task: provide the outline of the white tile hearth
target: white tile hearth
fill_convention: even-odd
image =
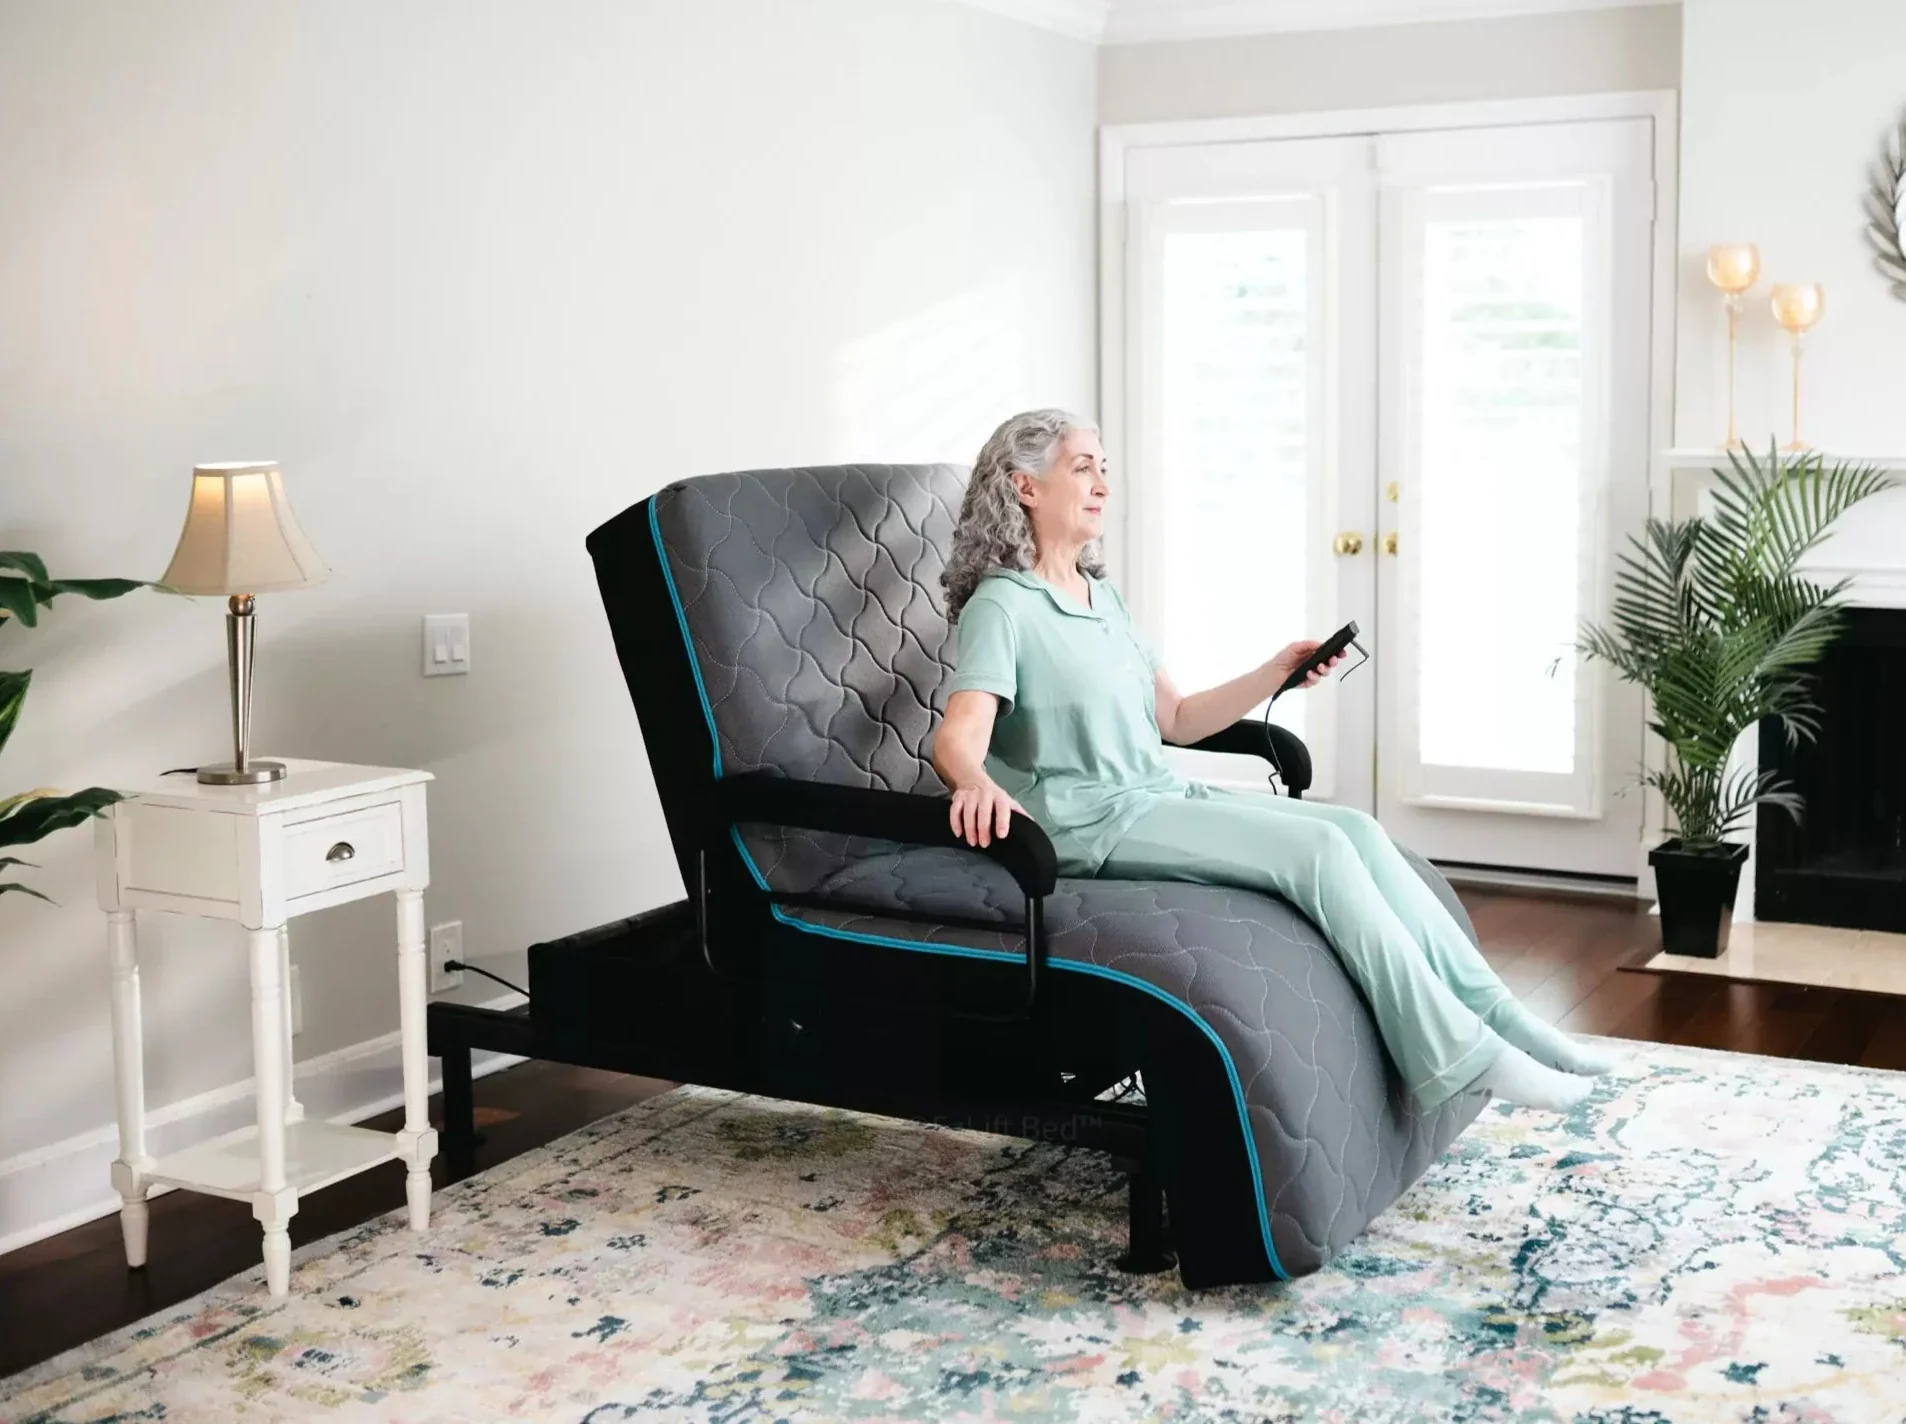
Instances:
[[[1659,953],[1638,968],[1651,972],[1700,974],[1756,982],[1786,983],[1906,996],[1906,935],[1767,921],[1734,924],[1727,951],[1715,960]]]

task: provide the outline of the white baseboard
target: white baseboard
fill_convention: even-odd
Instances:
[[[0,1255],[119,1210],[120,1201],[109,1185],[109,1168],[118,1151],[117,1125],[110,1123],[0,1162]],[[297,1064],[295,1094],[308,1117],[343,1123],[357,1122],[402,1104],[403,1095],[397,1031]],[[253,1081],[249,1079],[147,1112],[147,1146],[154,1157],[173,1152],[253,1123]],[[481,1077],[524,1061],[514,1054],[474,1053],[473,1076]],[[525,1001],[521,995],[508,992],[482,1004],[483,1008],[510,1008]],[[430,1092],[441,1089],[440,1074],[432,1068]],[[153,1196],[172,1189],[156,1187]]]
[[[1438,865],[1437,868],[1452,885],[1554,892],[1587,897],[1632,900],[1639,898],[1636,884],[1626,881],[1592,880],[1560,874],[1478,867]]]

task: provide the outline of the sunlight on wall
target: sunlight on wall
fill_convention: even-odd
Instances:
[[[835,460],[898,463],[951,461],[969,466],[984,440],[1001,421],[1028,403],[1031,363],[1026,327],[1030,317],[1023,276],[1016,275],[969,290],[848,343],[835,359]]]

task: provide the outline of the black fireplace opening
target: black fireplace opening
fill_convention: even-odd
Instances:
[[[1760,766],[1788,778],[1805,801],[1799,824],[1780,808],[1761,807],[1756,828],[1755,917],[1861,929],[1906,931],[1906,609],[1849,608],[1843,635],[1813,671],[1820,726],[1818,739],[1789,746],[1784,732],[1771,722],[1762,725],[1759,741]]]

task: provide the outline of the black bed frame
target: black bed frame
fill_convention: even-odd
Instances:
[[[804,1022],[796,967],[781,979],[730,974],[711,954],[705,929],[707,886],[697,883],[695,897],[528,949],[530,1003],[504,1010],[433,1001],[426,1011],[428,1053],[442,1059],[442,1151],[454,1176],[472,1172],[476,1145],[472,1060],[477,1049],[606,1070],[1103,1151],[1129,1174],[1129,1238],[1120,1268],[1135,1272],[1165,1271],[1177,1264],[1167,1228],[1163,1184],[1155,1169],[1147,1108],[1136,1094],[1105,1098],[1102,1081],[1117,1076],[1116,1060],[1042,1012],[1037,996],[1040,953],[1028,955],[1021,1000],[1007,1013],[896,1015],[890,997],[881,1016],[828,1013],[854,1000],[832,983],[805,997],[817,1012]],[[1303,744],[1279,727],[1270,738],[1260,725],[1239,724],[1200,744],[1200,749],[1266,755],[1271,744],[1288,794],[1301,795],[1311,777]],[[832,804],[856,794],[848,788],[817,788],[801,819],[826,822],[835,812],[866,815],[866,808]],[[929,803],[935,832],[945,831],[944,800],[882,795],[886,815],[904,815],[913,800]],[[784,795],[790,788],[736,777],[735,796]],[[1039,1071],[1047,1055],[1082,1072]],[[1028,1096],[1027,1082],[1049,1083],[1050,1095]],[[1108,1066],[1098,1075],[1089,1070],[1096,1056]]]
[[[1105,1152],[1129,1173],[1129,1240],[1122,1270],[1152,1272],[1172,1269],[1161,1184],[1152,1171],[1146,1111],[1142,1103],[1058,1095],[1044,1100],[995,1095],[978,1079],[963,1089],[940,1070],[908,1071],[921,1055],[900,1052],[869,1063],[880,1045],[829,1035],[770,1013],[750,993],[701,993],[712,981],[701,960],[694,907],[685,899],[619,922],[530,948],[530,1003],[503,1010],[446,1002],[431,1002],[426,1014],[428,1051],[442,1060],[442,1149],[453,1176],[470,1174],[476,1145],[472,1056],[481,1050],[770,1096],[1038,1141],[1060,1142]],[[672,990],[696,1001],[692,1011],[679,1003],[632,1034],[619,1026],[627,993],[667,994]],[[955,1039],[938,1058],[985,1052],[985,1021],[975,1021],[970,1045],[956,1026],[937,1025]],[[669,1033],[662,1020],[691,1028],[681,1035]]]

